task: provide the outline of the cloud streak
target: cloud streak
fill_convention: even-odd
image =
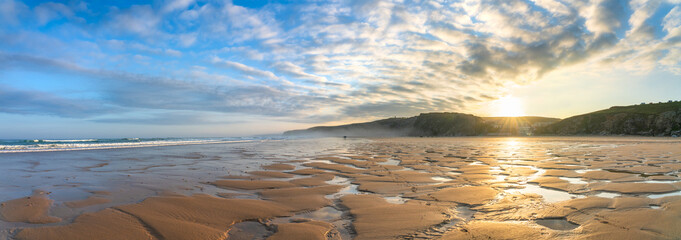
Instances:
[[[75,118],[85,118],[116,112],[115,108],[105,106],[96,100],[83,101],[78,99],[69,99],[46,92],[36,91],[29,91],[14,89],[12,87],[0,85],[0,112],[17,114],[48,115]]]
[[[244,75],[249,76],[259,77],[263,77],[274,80],[280,79],[273,73],[269,71],[260,70],[246,65],[241,63],[225,60],[221,59],[217,57],[213,57],[211,60],[212,63],[219,67],[222,67],[234,70]]]

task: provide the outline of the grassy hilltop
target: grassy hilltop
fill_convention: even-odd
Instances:
[[[626,106],[615,106],[611,108],[571,117],[543,128],[539,129],[538,133],[545,134],[568,135],[636,135],[659,136],[672,136],[681,134],[681,102],[654,103],[650,103]]]
[[[403,118],[391,118],[363,123],[358,123],[336,126],[322,126],[301,130],[286,131],[284,135],[330,136],[382,136],[386,137],[391,136],[467,136],[490,135],[526,135],[531,133],[537,125],[545,125],[559,121],[561,119],[538,117],[499,117],[483,118],[469,114],[446,112],[442,113],[423,113],[418,116]]]

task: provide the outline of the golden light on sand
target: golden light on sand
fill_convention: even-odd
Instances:
[[[515,147],[520,143],[515,139],[510,139],[505,142],[508,147]]]
[[[525,115],[523,105],[521,100],[515,97],[509,96],[498,99],[494,103],[494,110],[493,115],[501,117],[517,117]]]

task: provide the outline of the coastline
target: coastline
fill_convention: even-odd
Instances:
[[[145,141],[123,142],[86,143],[91,141],[79,140],[54,140],[54,143],[45,143],[36,141],[36,143],[42,143],[44,144],[20,145],[4,145],[0,144],[0,154],[5,153],[43,152],[58,151],[94,150],[105,149],[134,148],[143,147],[151,147],[174,146],[201,144],[210,144],[233,143],[256,141],[266,141],[264,140],[276,141],[276,139],[269,139],[265,138],[261,139],[247,139],[243,140],[231,139],[220,140],[214,139],[207,139],[195,140],[193,137],[188,140],[159,140]],[[30,141],[28,140],[18,140],[21,141]]]

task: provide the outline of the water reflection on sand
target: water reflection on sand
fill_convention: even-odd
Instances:
[[[2,155],[5,164],[0,181],[10,183],[0,187],[0,202],[27,196],[38,189],[48,192],[48,198],[54,200],[47,214],[62,218],[61,222],[48,225],[68,225],[82,212],[96,212],[112,206],[138,202],[147,197],[171,192],[186,195],[200,193],[227,198],[252,199],[262,203],[290,207],[288,215],[258,222],[248,221],[232,226],[234,236],[268,236],[279,233],[276,226],[295,232],[297,226],[313,226],[326,230],[324,237],[335,239],[362,238],[500,238],[511,232],[518,238],[637,238],[679,238],[681,233],[671,226],[681,225],[681,177],[681,141],[665,138],[592,137],[530,137],[526,138],[486,137],[452,138],[312,139],[249,143],[145,148],[145,149],[13,154]],[[16,229],[39,227],[43,225],[4,221],[0,225],[7,236],[16,235]],[[70,203],[93,197],[109,200],[84,207]],[[656,224],[646,222],[647,218],[655,219]]]

